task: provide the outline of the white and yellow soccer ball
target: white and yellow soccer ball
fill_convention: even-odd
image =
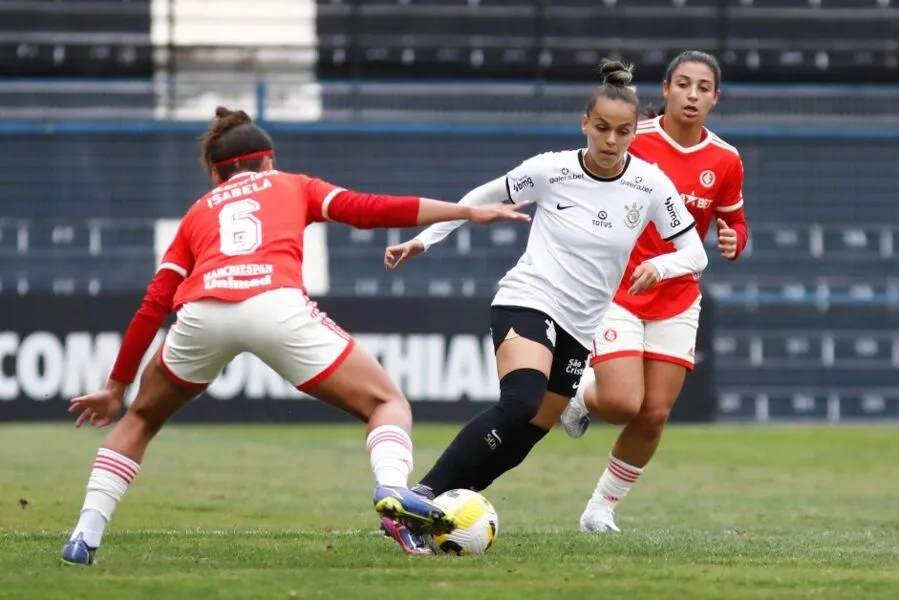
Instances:
[[[462,489],[447,491],[433,500],[449,514],[454,515],[458,525],[456,529],[448,534],[433,536],[430,541],[432,549],[437,554],[453,554],[462,556],[483,555],[491,548],[497,536],[499,527],[498,514],[490,502],[482,495],[474,491]]]

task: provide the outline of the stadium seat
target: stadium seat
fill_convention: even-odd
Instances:
[[[714,52],[722,57],[730,81],[894,81],[898,71],[893,46],[898,15],[872,0],[859,6],[848,1],[815,3],[793,0],[787,4],[770,1],[729,1],[620,0],[601,3],[591,0],[568,0],[560,2],[472,2],[430,0],[426,2],[318,3],[318,29],[320,37],[319,74],[325,77],[414,78],[525,78],[537,75],[544,78],[585,81],[600,57],[619,54],[638,63],[648,80],[659,80],[668,61],[686,47]]]
[[[55,255],[26,254],[18,257],[14,262],[4,261],[0,267],[0,280],[3,284],[2,293],[16,293],[91,294],[119,292],[132,293],[141,286],[146,287],[155,269],[155,260],[151,253],[140,260],[133,256],[124,258],[112,254],[98,257],[70,256],[61,252]]]
[[[0,0],[0,66],[5,74],[23,77],[150,77],[153,73],[153,51],[150,41],[150,0],[124,2],[112,0],[101,0],[90,2],[54,2],[46,0],[31,0],[27,2],[15,2]]]
[[[135,119],[144,120],[153,118],[156,101],[155,92],[151,81],[130,81],[110,80],[85,82],[81,80],[47,80],[31,78],[24,80],[3,82],[0,88],[0,119],[32,120],[47,119],[48,115],[61,119]]]
[[[899,418],[899,393],[891,391],[844,388],[834,388],[830,390],[794,390],[784,389],[767,391],[723,389],[718,395],[719,420],[724,421],[841,421],[883,419],[894,420]]]

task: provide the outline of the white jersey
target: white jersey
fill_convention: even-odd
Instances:
[[[506,175],[506,186],[511,202],[534,201],[536,208],[525,252],[514,267],[501,279],[493,304],[531,308],[545,313],[587,349],[618,288],[634,245],[648,223],[652,221],[663,238],[669,241],[694,228],[695,223],[671,180],[658,168],[630,154],[623,172],[617,177],[605,179],[590,174],[583,164],[583,151],[574,150],[541,154],[525,161]]]

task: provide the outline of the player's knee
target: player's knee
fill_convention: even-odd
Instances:
[[[517,422],[529,422],[536,417],[542,404],[548,380],[546,375],[535,369],[517,369],[504,376],[500,382],[501,393],[498,407]]]
[[[648,440],[653,440],[659,438],[670,416],[671,410],[669,406],[662,404],[654,404],[648,402],[633,421],[637,430],[642,436]]]
[[[626,388],[614,388],[610,386],[597,386],[596,393],[592,398],[586,398],[588,409],[602,420],[612,425],[624,425],[637,417],[640,412],[643,401],[642,390]]]
[[[122,418],[122,426],[135,435],[139,437],[146,437],[150,438],[156,435],[161,429],[165,423],[165,419],[161,417],[155,409],[153,403],[149,402],[134,403]]]
[[[391,414],[397,417],[401,415],[411,415],[411,407],[407,399],[398,388],[392,387],[388,387],[375,389],[370,390],[365,399],[356,404],[354,408],[358,412],[355,416],[367,422],[372,415],[377,411],[389,410]]]
[[[401,391],[397,389],[386,391],[377,396],[376,401],[380,404],[385,404],[397,409],[411,411],[411,407],[407,398],[403,395]]]

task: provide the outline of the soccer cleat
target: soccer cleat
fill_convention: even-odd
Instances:
[[[64,546],[61,553],[61,559],[64,564],[71,565],[93,565],[94,559],[97,548],[88,546],[83,539],[83,535],[80,534],[73,539],[67,542]]]
[[[380,529],[385,532],[385,536],[391,538],[399,544],[403,552],[407,554],[420,555],[429,555],[434,553],[421,536],[415,534],[402,524],[386,517],[382,517]]]
[[[404,525],[413,532],[420,535],[429,533],[442,534],[452,532],[456,527],[455,517],[447,514],[436,504],[404,487],[398,487],[378,485],[375,490],[373,503],[376,511],[383,517],[387,517]]]
[[[420,483],[411,487],[410,490],[419,495],[429,500],[434,500],[436,496],[433,490],[429,487]]]
[[[568,404],[560,417],[560,421],[567,434],[573,438],[578,438],[583,436],[590,425],[591,417],[585,403],[584,395],[587,389],[595,380],[595,376],[592,369],[586,369],[579,383],[574,397],[570,399]]]
[[[569,403],[563,412],[560,418],[560,422],[568,435],[573,438],[579,438],[583,436],[587,430],[591,422],[591,418],[582,400],[575,397],[570,399]]]
[[[586,533],[620,533],[620,529],[615,522],[614,507],[604,503],[597,503],[592,500],[588,504],[580,518],[580,531]]]

